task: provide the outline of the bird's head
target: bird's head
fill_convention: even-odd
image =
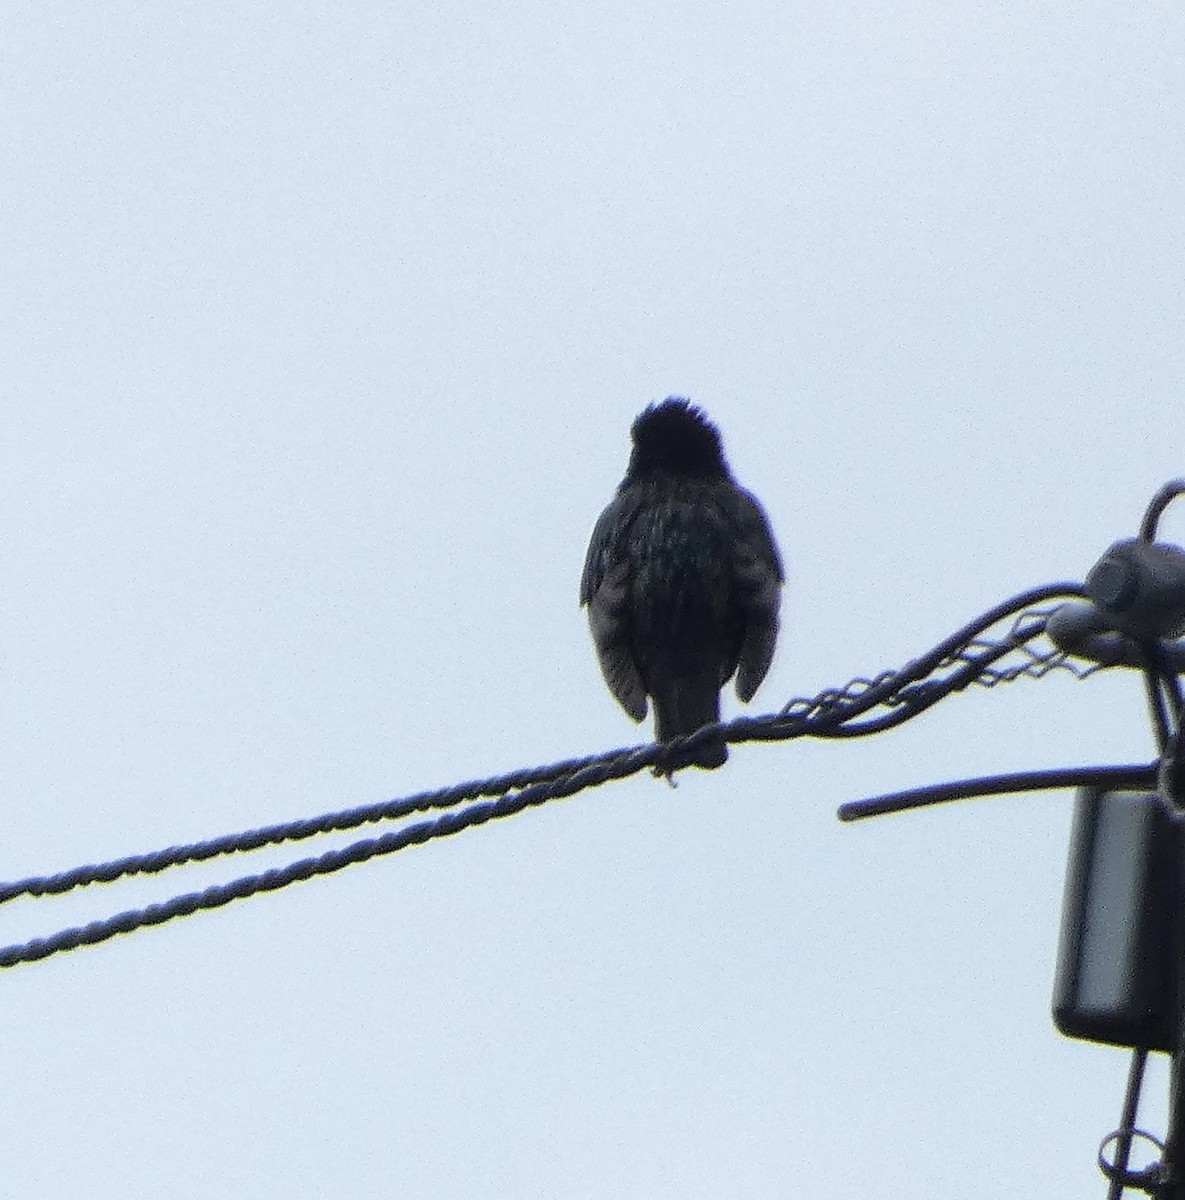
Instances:
[[[670,397],[660,403],[648,406],[635,420],[631,432],[633,448],[626,478],[633,478],[650,471],[659,471],[675,475],[696,476],[707,478],[728,477],[728,468],[724,458],[719,432],[703,411],[684,398]]]

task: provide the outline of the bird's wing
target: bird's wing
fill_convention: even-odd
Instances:
[[[590,627],[600,666],[609,689],[628,714],[637,722],[646,716],[648,706],[645,686],[631,649],[629,618],[630,614],[629,601],[630,577],[628,561],[620,561],[611,566],[589,602]]]
[[[588,604],[590,627],[600,666],[609,689],[628,714],[637,722],[646,716],[648,706],[645,687],[630,647],[630,565],[620,551],[639,506],[637,501],[618,496],[603,512],[593,531],[580,584],[580,604]]]
[[[748,492],[738,489],[733,515],[735,527],[739,536],[735,545],[733,566],[738,595],[744,615],[744,634],[737,667],[736,692],[741,701],[748,702],[761,684],[772,661],[779,625],[780,592],[783,576],[781,559],[764,511],[756,499]]]
[[[637,512],[639,504],[637,499],[618,495],[603,511],[592,532],[580,583],[579,601],[582,606],[590,602],[605,576],[613,558]]]
[[[741,541],[747,543],[777,581],[781,582],[784,577],[780,554],[775,542],[767,517],[762,506],[750,492],[738,488],[735,495],[732,516],[733,522]]]

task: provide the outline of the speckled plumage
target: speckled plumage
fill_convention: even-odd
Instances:
[[[735,483],[725,460],[718,432],[699,408],[673,396],[641,413],[632,427],[633,450],[626,476],[593,530],[581,582],[580,602],[588,605],[590,625],[602,672],[612,693],[634,720],[642,721],[653,698],[658,742],[680,737],[719,720],[719,690],[736,673],[736,694],[747,703],[767,673],[777,637],[782,565],[766,516],[755,498]],[[702,767],[717,767],[727,759],[727,748],[723,742],[702,746],[690,761]]]

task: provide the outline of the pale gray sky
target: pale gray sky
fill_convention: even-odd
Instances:
[[[1114,537],[1131,535],[1154,488],[1183,471],[1185,217],[1181,202],[1185,17],[1178,5],[721,4],[75,4],[10,2],[0,15],[0,371],[6,407],[0,446],[0,745],[4,762],[0,878],[50,871],[641,740],[602,683],[575,594],[588,533],[624,470],[632,416],[669,392],[690,395],[719,422],[736,475],[764,500],[788,565],[782,645],[752,712],[907,661],[1006,594],[1085,572]],[[1094,1149],[1117,1120],[1127,1057],[1058,1037],[1048,1016],[1070,802],[1066,794],[994,800],[841,828],[834,807],[860,795],[984,772],[1150,756],[1138,680],[1105,675],[971,690],[898,731],[858,743],[739,746],[725,771],[683,774],[675,791],[647,775],[289,890],[0,974],[7,1103],[0,1108],[5,1188],[15,1196],[682,1198],[1102,1196]],[[5,944],[246,872],[245,860],[0,909]],[[1152,1075],[1146,1124],[1163,1127],[1163,1078]],[[1163,533],[1185,541],[1185,517],[1171,509]]]

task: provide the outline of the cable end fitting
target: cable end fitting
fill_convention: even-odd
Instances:
[[[1086,578],[1086,592],[1095,606],[1113,622],[1116,629],[1139,639],[1177,638],[1185,632],[1185,550],[1171,544],[1129,539],[1114,543]]]

